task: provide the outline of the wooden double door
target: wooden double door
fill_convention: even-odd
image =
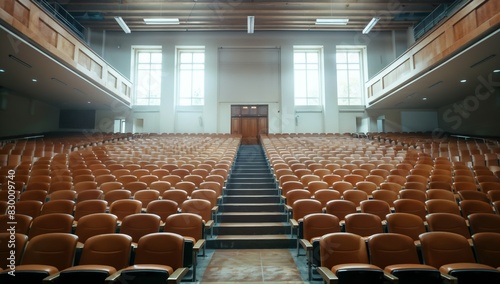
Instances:
[[[242,135],[242,144],[260,144],[259,137],[262,134],[268,134],[268,105],[231,105],[231,134],[238,134]]]

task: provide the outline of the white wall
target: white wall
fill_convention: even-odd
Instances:
[[[335,52],[337,45],[367,45],[368,59],[368,75],[372,76],[392,61],[396,55],[407,47],[406,32],[379,32],[364,36],[360,33],[344,32],[259,32],[252,34],[241,32],[148,32],[126,34],[119,32],[107,32],[104,37],[98,37],[93,30],[93,39],[100,41],[105,39],[103,52],[105,60],[126,76],[130,77],[131,45],[161,45],[163,52],[162,100],[160,107],[154,107],[146,114],[144,107],[134,107],[126,123],[132,132],[137,118],[143,119],[144,123],[141,132],[177,132],[184,133],[201,132],[210,133],[217,132],[228,133],[230,129],[230,104],[264,103],[269,105],[269,124],[271,133],[290,132],[356,132],[356,118],[361,114],[356,110],[352,115],[347,111],[340,112],[337,103],[336,87]],[[323,108],[311,110],[296,109],[293,102],[293,49],[294,45],[308,45],[323,46],[324,54],[324,82],[325,94]],[[205,46],[205,106],[201,108],[180,108],[175,106],[174,72],[175,68],[175,46]],[[227,75],[227,68],[221,70],[220,59],[232,60],[236,67],[246,64],[250,85],[242,84],[231,85],[227,88],[221,88],[220,83],[232,78]],[[221,58],[221,48],[239,48],[237,56],[231,57],[225,52]],[[250,64],[247,59],[270,47],[273,51],[250,61],[258,64]],[[105,116],[117,116],[116,112],[110,111]],[[248,54],[240,53],[246,47]],[[345,118],[353,120],[344,122]],[[239,83],[237,79],[231,82]],[[263,78],[262,74],[269,75]]]

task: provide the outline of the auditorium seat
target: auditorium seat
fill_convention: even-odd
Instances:
[[[94,282],[99,283],[103,283],[107,277],[119,270],[129,266],[131,251],[131,244],[132,240],[130,236],[124,234],[115,233],[109,234],[96,235],[87,239],[81,253],[78,265],[67,268],[61,271],[57,274],[51,277],[47,277],[44,281],[51,283],[81,283],[85,282],[90,283]]]
[[[384,269],[385,273],[391,274],[398,278],[398,283],[419,283],[438,284],[442,283],[441,274],[437,268],[425,264],[421,264],[419,258],[415,244],[412,238],[408,236],[396,233],[383,233],[372,235],[367,241],[370,263]]]
[[[337,233],[332,233],[322,236],[320,243],[321,267],[318,268],[318,271],[326,283],[360,283],[365,283],[380,284],[384,283],[384,278],[396,280],[394,277],[385,274],[382,269],[369,263],[368,253],[365,241],[361,236],[350,233],[341,232]]]
[[[484,283],[498,283],[500,280],[500,271],[492,267],[482,264],[477,263],[474,257],[470,244],[465,237],[458,234],[447,232],[428,232],[420,235],[420,239],[422,247],[422,251],[425,264],[438,268],[442,274],[447,274],[452,276],[458,278],[459,283],[477,283],[479,278]]]

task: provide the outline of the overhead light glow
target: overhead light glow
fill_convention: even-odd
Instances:
[[[122,18],[123,17],[115,17],[115,19],[124,32],[128,34],[129,33],[131,33],[131,30],[130,29]]]
[[[175,24],[179,24],[179,19],[177,18],[144,18],[144,20],[145,24],[154,25],[164,25]]]
[[[465,79],[460,80],[461,83],[466,83],[468,81]]]
[[[315,24],[318,25],[345,25],[348,23],[349,19],[337,18],[317,18]]]
[[[371,30],[378,22],[381,19],[379,18],[374,17],[374,18],[371,19],[371,20],[363,30],[362,33],[364,34],[368,34]]]
[[[253,16],[247,16],[247,33],[249,34],[253,34],[254,32],[254,27],[255,17]]]

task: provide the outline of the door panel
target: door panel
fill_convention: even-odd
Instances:
[[[242,144],[259,144],[259,134],[268,134],[268,105],[231,105],[231,134],[238,134],[242,135]]]

